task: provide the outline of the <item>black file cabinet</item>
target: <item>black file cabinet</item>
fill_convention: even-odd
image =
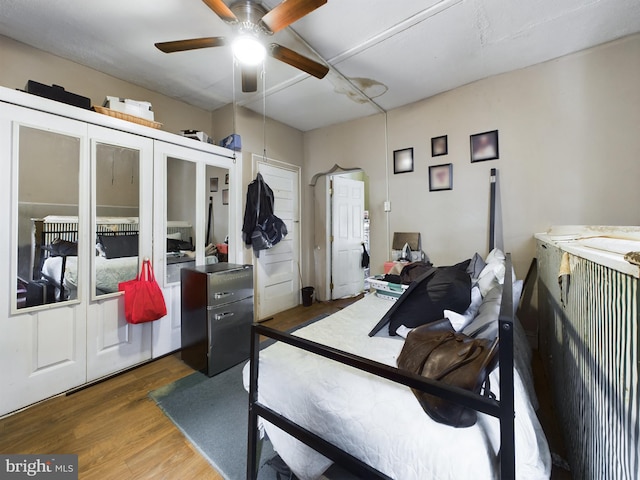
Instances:
[[[181,320],[182,360],[193,368],[211,376],[221,372],[249,358],[250,344],[250,327],[253,322],[253,266],[224,263],[191,268],[181,269]]]

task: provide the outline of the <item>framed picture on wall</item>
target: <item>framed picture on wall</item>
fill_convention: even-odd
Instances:
[[[433,191],[452,190],[452,163],[439,165],[429,167],[429,191]]]
[[[223,189],[222,192],[222,204],[224,205],[228,205],[229,203],[229,190],[227,189]]]
[[[217,192],[218,190],[218,177],[214,177],[210,178],[210,192]]]
[[[393,152],[394,162],[394,174],[405,173],[413,171],[413,148],[406,148],[401,150],[397,150]]]
[[[448,139],[447,135],[440,136],[431,138],[431,153],[432,157],[440,156],[443,155],[447,155],[448,151]]]
[[[470,136],[471,162],[476,162],[497,159],[499,158],[498,129],[491,131],[475,134]]]

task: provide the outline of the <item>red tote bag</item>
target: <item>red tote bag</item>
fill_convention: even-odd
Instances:
[[[125,315],[127,322],[134,324],[148,322],[160,319],[167,314],[166,306],[163,294],[155,278],[151,265],[150,260],[144,259],[140,273],[134,280],[119,283],[118,290],[124,292],[125,310]]]

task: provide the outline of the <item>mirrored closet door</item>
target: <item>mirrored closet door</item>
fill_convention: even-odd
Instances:
[[[158,356],[180,348],[180,279],[182,269],[228,260],[229,210],[228,198],[229,188],[229,173],[232,159],[221,157],[208,152],[157,141],[154,145],[155,185],[154,219],[156,276],[162,288],[169,313],[166,318],[153,323],[153,357]]]
[[[5,252],[7,262],[0,283],[1,290],[5,293],[0,301],[0,309],[6,314],[0,315],[0,360],[3,387],[10,385],[0,396],[0,414],[84,383],[86,378],[86,309],[82,299],[88,294],[88,250],[81,238],[88,234],[88,153],[85,123],[4,104],[0,110],[0,155],[6,168],[0,179],[0,197],[4,206],[1,216],[4,228],[0,230],[0,246]],[[65,274],[73,267],[74,275]]]
[[[19,309],[78,299],[78,281],[87,281],[77,269],[82,259],[78,254],[78,234],[82,227],[78,222],[80,154],[81,138],[63,133],[41,129],[26,125],[16,125],[17,147],[17,242],[14,254],[17,261],[17,279],[18,289],[15,307]]]
[[[88,381],[97,378],[114,371],[143,361],[151,357],[151,328],[149,324],[134,325],[127,323],[124,314],[124,294],[117,289],[120,283],[133,279],[138,275],[143,257],[152,258],[153,216],[153,139],[89,124],[91,179],[91,228],[88,237],[91,248],[90,255],[91,300],[88,305],[87,338],[91,339],[87,346],[88,366]]]

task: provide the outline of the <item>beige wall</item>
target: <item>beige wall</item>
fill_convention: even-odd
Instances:
[[[423,236],[423,246],[435,264],[447,264],[472,255],[475,250],[486,253],[488,246],[489,171],[494,167],[499,169],[504,229],[505,250],[513,252],[518,275],[523,277],[534,253],[533,233],[546,230],[551,224],[602,224],[619,225],[640,224],[640,190],[637,186],[640,172],[640,36],[636,35],[612,43],[532,67],[483,80],[388,113],[388,153],[407,147],[414,147],[414,172],[394,176],[392,162],[385,168],[384,116],[380,115],[305,133],[305,175],[307,179],[337,163],[345,167],[362,166],[369,176],[372,244],[372,272],[379,272],[388,256],[387,241],[393,231],[420,231]],[[499,129],[500,160],[472,163],[469,159],[469,134]],[[428,166],[453,162],[453,191],[428,192]],[[448,135],[449,155],[431,158],[430,137]],[[387,232],[384,211],[386,172],[389,172],[389,198],[392,208]],[[304,245],[310,254],[312,247],[312,233],[306,231]],[[313,192],[309,187],[305,193],[307,206]],[[308,207],[304,214],[314,215]]]
[[[102,105],[106,95],[122,97],[151,102],[153,107],[156,121],[163,123],[162,129],[169,132],[176,133],[183,129],[195,129],[207,132],[211,129],[211,114],[207,111],[133,84],[127,82],[15,41],[0,35],[0,85],[10,88],[24,89],[28,80],[33,80],[47,85],[54,84],[61,85],[68,91],[89,97],[94,105]]]
[[[235,113],[236,132],[241,136],[242,144],[242,151],[239,158],[243,163],[243,178],[242,182],[244,189],[242,195],[243,203],[240,214],[244,214],[246,198],[246,187],[256,177],[253,168],[252,154],[262,155],[265,148],[264,122],[261,115],[242,107],[237,107]],[[302,132],[267,117],[266,122],[266,158],[299,166],[303,165],[304,150],[303,146],[304,142]],[[212,117],[212,124],[215,138],[217,142],[233,132],[234,121],[233,117],[234,113],[232,105],[228,105],[213,112]],[[313,228],[313,216],[309,222],[303,214],[301,221],[301,228],[303,232]],[[253,263],[253,256],[250,248],[244,248],[244,263]],[[302,202],[306,201],[303,196]]]
[[[328,171],[336,164],[345,169],[362,167],[368,177],[368,203],[372,228],[372,254],[378,258],[372,258],[373,272],[377,271],[377,262],[381,266],[386,257],[386,245],[385,236],[386,214],[381,210],[386,196],[385,119],[383,114],[369,117],[305,133],[305,161],[301,191],[304,199],[303,217],[309,227],[304,229],[302,238],[303,274],[305,284],[312,285],[314,276],[312,268],[314,264],[314,234],[313,229],[314,212],[313,207],[314,187],[308,185],[315,174]]]
[[[423,234],[425,250],[436,264],[445,264],[487,249],[488,183],[489,171],[493,166],[500,170],[504,223],[505,250],[513,251],[519,275],[523,276],[535,249],[532,234],[554,224],[581,223],[604,224],[640,224],[638,179],[640,175],[640,34],[615,42],[526,69],[486,79],[387,113],[388,149],[385,145],[385,115],[378,115],[305,133],[269,119],[267,123],[267,157],[303,166],[302,189],[303,267],[306,285],[313,277],[313,189],[307,185],[313,174],[330,169],[336,162],[344,167],[363,167],[369,177],[369,199],[372,228],[372,268],[377,273],[389,255],[388,246],[392,231],[418,230]],[[184,128],[201,129],[219,140],[234,130],[231,105],[211,113],[0,36],[0,86],[23,88],[28,79],[63,85],[68,90],[91,97],[93,104],[101,104],[106,94],[151,101],[164,130],[176,132]],[[247,185],[253,177],[250,153],[263,153],[262,116],[238,107],[235,126],[243,141],[243,185]],[[500,130],[500,160],[470,164],[468,135],[492,129]],[[428,165],[452,162],[454,166],[453,191],[428,192]],[[414,173],[392,175],[392,150],[414,147]],[[430,158],[430,137],[449,135],[449,155]],[[382,212],[388,183],[392,213]]]

